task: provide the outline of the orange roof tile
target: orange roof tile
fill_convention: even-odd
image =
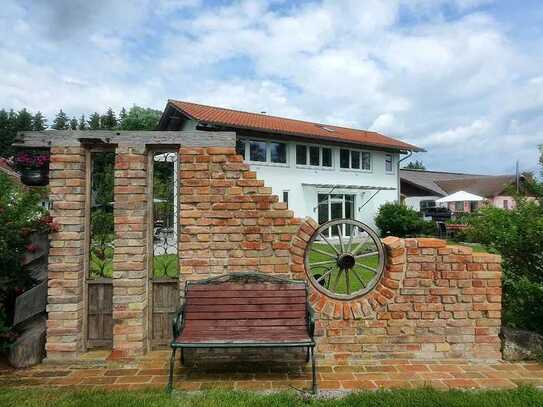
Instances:
[[[204,105],[188,102],[173,100],[167,101],[187,116],[198,121],[210,124],[242,129],[247,129],[272,133],[307,137],[315,139],[360,144],[370,146],[413,151],[425,151],[422,148],[388,137],[376,132],[342,127],[260,114]]]

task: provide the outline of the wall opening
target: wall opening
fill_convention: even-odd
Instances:
[[[150,317],[151,337],[151,347],[167,345],[171,339],[171,320],[177,310],[179,302],[178,212],[179,192],[179,160],[177,151],[150,151],[150,172],[152,180],[150,189],[151,201],[150,215],[151,220],[150,229],[152,245],[150,249],[150,285],[151,313]]]
[[[91,151],[90,156],[90,184],[87,192],[89,232],[86,281],[87,285],[87,348],[106,347],[111,347],[113,336],[112,305],[113,288],[112,283],[114,243],[115,239],[113,210],[114,202],[114,175],[115,153],[111,151]]]

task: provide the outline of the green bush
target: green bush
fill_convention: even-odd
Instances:
[[[516,209],[506,210],[490,207],[481,209],[476,216],[470,217],[468,221],[469,227],[466,231],[466,235],[469,240],[482,243],[492,251],[499,253],[502,257],[504,274],[503,285],[503,324],[514,328],[530,330],[543,334],[543,204],[519,198]]]
[[[401,204],[393,203],[386,203],[380,207],[375,222],[380,231],[381,236],[395,236],[400,237],[415,236],[425,234],[435,234],[435,227],[433,222],[425,221],[418,212]]]

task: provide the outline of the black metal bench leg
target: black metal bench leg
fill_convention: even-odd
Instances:
[[[171,392],[173,389],[173,377],[174,373],[175,357],[177,348],[173,348],[172,353],[170,360],[169,380],[168,383],[166,390],[167,392]]]
[[[307,364],[310,360],[310,347],[307,347],[306,352],[306,362]]]
[[[310,347],[311,358],[312,364],[312,392],[313,394],[317,394],[316,372],[316,365],[314,351],[314,347]]]
[[[180,352],[181,364],[183,365],[185,364],[184,353],[184,349],[182,348],[181,347]]]

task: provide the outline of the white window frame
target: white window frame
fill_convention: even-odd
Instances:
[[[366,150],[347,148],[340,147],[338,150],[338,167],[341,171],[352,172],[360,172],[369,173],[373,172],[373,156],[372,151]],[[362,157],[363,152],[369,154],[370,169],[356,168],[352,168],[352,151],[359,152],[360,156],[360,166],[362,167],[363,160]],[[341,150],[345,150],[349,151],[349,168],[341,168]]]
[[[257,165],[273,166],[284,167],[289,167],[289,143],[284,141],[272,140],[264,140],[256,138],[241,138],[237,141],[244,143],[245,154],[245,161],[250,164]],[[265,143],[266,145],[266,161],[254,161],[250,160],[250,142]],[[271,151],[270,144],[272,143],[277,143],[284,144],[286,149],[286,163],[277,163],[271,161]]]
[[[332,147],[315,144],[301,143],[294,143],[294,162],[297,168],[311,168],[325,170],[334,170],[334,150]],[[296,160],[297,160],[297,146],[302,146],[306,147],[306,164],[298,164]],[[309,164],[310,162],[310,147],[315,147],[319,148],[319,165],[313,165]],[[330,167],[322,165],[323,159],[323,148],[329,149],[331,153],[331,165]]]
[[[394,154],[390,153],[385,153],[384,162],[384,169],[386,174],[393,174],[395,173],[394,168]],[[391,170],[387,170],[387,157],[390,157],[391,161]]]
[[[318,219],[318,213],[320,204],[318,199],[319,195],[327,195],[327,221],[331,221],[331,208],[330,195],[342,195],[342,217],[346,216],[345,215],[346,210],[346,196],[348,195],[353,197],[352,210],[352,216],[350,219],[356,220],[356,205],[358,198],[356,193],[351,191],[349,192],[335,191],[331,193],[329,190],[317,190],[317,221]],[[346,237],[345,228],[342,228],[342,237]],[[327,237],[332,238],[331,232],[329,228],[328,232],[329,232]]]

